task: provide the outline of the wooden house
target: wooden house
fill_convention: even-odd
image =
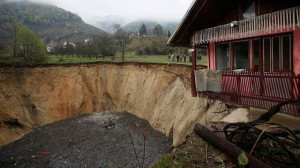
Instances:
[[[185,46],[193,49],[192,82],[191,80],[193,96],[204,95],[215,98],[236,103],[263,108],[267,108],[281,101],[300,98],[300,0],[199,0],[195,0],[181,22],[179,26],[169,40],[167,45],[174,46]],[[198,90],[195,86],[195,77],[194,73],[198,68],[196,64],[196,54],[198,48],[206,48],[208,57],[207,64],[209,69],[221,71],[221,92],[218,93],[209,91]],[[284,111],[300,116],[300,105],[297,104],[285,106]]]

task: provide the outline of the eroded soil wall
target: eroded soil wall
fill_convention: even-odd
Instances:
[[[8,143],[21,137],[36,127],[50,123],[59,120],[83,114],[107,110],[126,111],[149,121],[154,128],[169,136],[173,136],[173,145],[177,145],[184,141],[186,136],[193,130],[193,125],[197,122],[205,122],[204,117],[205,113],[211,111],[215,112],[224,110],[226,106],[219,102],[214,102],[208,106],[208,100],[201,98],[192,98],[189,86],[190,76],[190,68],[185,66],[169,65],[139,64],[108,64],[98,64],[54,66],[30,68],[0,68],[0,145]],[[20,124],[14,124],[16,118]]]

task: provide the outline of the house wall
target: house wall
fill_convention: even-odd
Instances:
[[[202,28],[201,25],[205,25],[207,27],[212,27],[228,23],[235,20],[239,17],[241,20],[242,13],[241,4],[236,1],[231,0],[229,1],[220,1],[220,5],[223,7],[217,12],[211,12],[216,10],[210,10],[214,7],[217,8],[220,6],[216,6],[214,1],[208,2],[207,4],[207,8],[202,9],[201,14],[201,18],[197,20],[203,24],[197,26]],[[256,6],[256,16],[262,15],[291,7],[300,5],[300,3],[295,1],[269,0],[255,0]],[[295,31],[291,28],[289,29],[284,29],[280,32],[274,31],[267,33],[263,35],[260,34],[256,36],[248,37],[251,38],[257,38],[265,36],[270,36],[283,34],[288,33],[293,33],[293,62],[292,60],[293,65],[293,69],[296,74],[300,74],[300,31],[297,27]],[[213,42],[208,44],[208,56],[209,58],[207,64],[209,69],[216,69],[216,59],[215,42]],[[242,38],[247,40],[247,37]],[[209,15],[211,17],[206,17]],[[237,40],[239,39],[234,39]],[[249,64],[250,66],[250,61]]]
[[[230,23],[237,20],[241,20],[243,19],[242,14],[243,16],[243,13],[240,1],[236,4],[233,0],[229,1],[219,2],[222,7],[218,12],[212,12],[210,11],[215,11],[216,5],[215,7],[215,3],[211,2],[211,4],[208,4],[208,7],[202,11],[203,18],[199,19],[203,25],[203,21],[207,27],[213,27],[219,25]],[[291,0],[286,1],[280,0],[255,0],[256,6],[256,16],[262,15],[270,13],[295,6],[294,2],[290,2]],[[206,17],[209,15],[211,17]]]
[[[298,28],[296,28],[294,32],[294,58],[293,63],[294,61],[294,70],[295,74],[300,74],[300,29]]]
[[[296,5],[298,5],[294,2],[290,0],[285,1],[283,0],[256,0],[259,1],[258,5],[258,9],[257,13],[258,15],[262,15],[274,12],[280,10],[292,7]]]

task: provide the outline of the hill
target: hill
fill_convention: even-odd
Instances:
[[[41,38],[47,43],[51,41],[62,41],[66,40],[75,41],[81,41],[90,36],[102,34],[106,34],[106,32],[100,29],[85,23],[83,21],[79,16],[70,12],[54,6],[50,5],[27,2],[22,1],[20,2],[0,2],[0,46],[11,44],[13,35],[12,30],[12,22],[19,22],[26,26],[32,30]]]
[[[178,24],[177,22],[159,22],[153,21],[142,20],[138,21],[135,21],[128,24],[123,27],[123,29],[127,32],[139,32],[139,30],[143,23],[145,24],[148,34],[149,35],[151,36],[153,34],[152,32],[156,24],[160,24],[163,28],[165,36],[166,34],[167,36],[167,31],[170,31],[170,33],[173,33],[175,30]]]
[[[109,15],[111,16],[107,16],[95,18],[95,20],[97,20],[95,24],[94,25],[99,28],[111,34],[114,34],[114,25],[118,24],[122,26],[126,24],[126,18],[122,17],[124,16],[113,15]]]

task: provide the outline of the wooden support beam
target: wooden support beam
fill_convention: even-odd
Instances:
[[[197,49],[195,44],[194,43],[193,41],[193,47],[192,45],[193,50],[192,55],[192,66],[193,70],[196,70],[197,68],[197,64],[196,66],[197,62],[196,58],[197,56]]]
[[[208,69],[211,69],[211,64],[210,66],[211,62],[210,54],[211,56],[210,52],[210,48],[208,43],[206,51],[207,53],[207,65]]]
[[[191,41],[191,45],[192,45],[191,47],[193,48],[192,57],[192,66],[191,81],[192,96],[195,97],[197,97],[196,85],[196,81],[194,72],[196,69],[196,54],[197,50],[196,52],[195,36],[192,36]]]
[[[196,83],[194,69],[191,73],[191,89],[192,97],[197,97]]]
[[[232,157],[237,159],[239,155],[243,152],[245,153],[249,161],[248,166],[251,168],[269,168],[269,166],[265,164],[251,155],[244,151],[240,148],[221,137],[212,132],[204,126],[198,123],[195,126],[194,130],[197,135],[198,135],[206,141],[210,143],[222,151],[226,153]]]

